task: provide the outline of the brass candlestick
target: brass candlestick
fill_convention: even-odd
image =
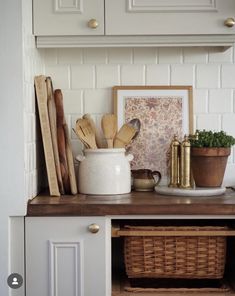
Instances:
[[[170,156],[170,182],[169,187],[175,188],[178,187],[180,180],[180,170],[179,172],[180,164],[179,158],[180,150],[180,143],[178,140],[176,135],[175,134],[174,138],[171,143],[170,148],[171,153]]]

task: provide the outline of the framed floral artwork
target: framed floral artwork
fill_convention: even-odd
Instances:
[[[161,172],[162,176],[161,184],[167,184],[169,168],[169,154],[170,144],[174,136],[177,135],[179,140],[182,140],[183,136],[193,132],[193,109],[192,86],[113,86],[114,108],[118,118],[118,129],[124,123],[129,121],[134,118],[138,118],[141,123],[141,127],[139,135],[134,139],[129,148],[130,152],[134,155],[134,159],[131,164],[132,169],[146,169],[157,170]]]

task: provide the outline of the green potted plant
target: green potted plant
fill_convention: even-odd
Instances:
[[[227,134],[223,131],[218,132],[206,131],[207,130],[200,131],[196,130],[196,137],[190,139],[191,145],[191,162],[192,172],[196,187],[220,187],[222,184],[228,157],[231,152],[231,146],[235,144],[235,138]]]

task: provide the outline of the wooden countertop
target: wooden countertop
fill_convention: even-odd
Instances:
[[[185,197],[160,195],[154,192],[132,192],[129,194],[122,195],[102,196],[86,195],[80,194],[73,196],[65,195],[61,197],[51,197],[45,193],[39,195],[28,202],[27,212],[27,216],[94,216],[117,215],[235,215],[235,191],[231,189],[227,189],[225,195],[210,197]]]

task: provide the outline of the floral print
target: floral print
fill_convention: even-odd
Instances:
[[[140,97],[125,97],[125,120],[127,122],[134,118],[139,118],[141,122],[141,129],[139,135],[130,145],[130,152],[134,155],[134,159],[131,164],[132,169],[140,169],[142,168],[161,171],[162,176],[167,176],[169,166],[169,151],[170,143],[174,135],[177,135],[181,140],[182,136],[182,113],[183,115],[182,106],[182,97],[156,96],[142,96]]]

